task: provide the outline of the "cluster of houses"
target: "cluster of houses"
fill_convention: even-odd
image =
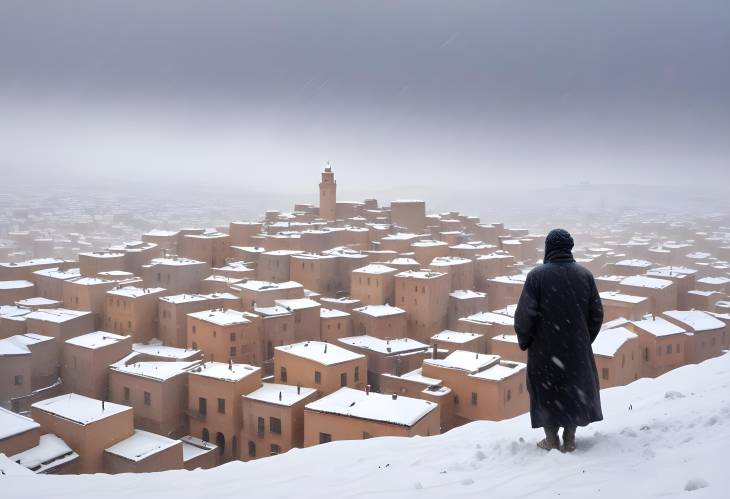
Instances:
[[[525,380],[526,354],[517,347],[513,316],[528,270],[540,263],[544,235],[452,212],[428,215],[422,200],[395,201],[383,208],[373,198],[360,202],[337,202],[335,175],[328,167],[322,174],[319,206],[297,205],[292,213],[269,211],[259,222],[235,222],[212,229],[150,230],[139,240],[79,254],[74,261],[50,256],[0,263],[0,452],[13,464],[36,473],[112,473],[207,468],[235,459],[250,460],[337,440],[393,436],[435,435],[471,421],[507,419],[526,412],[529,404]],[[682,223],[625,221],[611,231],[588,228],[577,232],[576,258],[595,274],[607,319],[593,346],[602,388],[618,386],[723,354],[729,347],[730,296],[730,229],[721,218]],[[30,251],[16,239],[17,252]]]

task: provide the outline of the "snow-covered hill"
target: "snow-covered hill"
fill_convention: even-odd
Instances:
[[[527,415],[499,423],[485,422],[473,423],[439,436],[412,439],[382,438],[363,441],[337,442],[248,463],[231,463],[213,470],[140,475],[48,476],[0,476],[0,489],[4,498],[138,498],[181,499],[185,498],[310,497],[333,499],[350,497],[403,498],[484,497],[639,498],[657,497],[730,498],[730,354],[698,365],[686,366],[655,380],[642,379],[629,386],[602,391],[605,421],[578,431],[578,449],[574,454],[546,453],[534,447],[540,432],[530,429]]]

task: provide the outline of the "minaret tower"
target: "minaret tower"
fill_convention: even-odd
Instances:
[[[328,221],[334,221],[336,218],[336,181],[331,167],[328,163],[321,175],[321,181],[319,185],[320,194],[319,215],[322,218]]]

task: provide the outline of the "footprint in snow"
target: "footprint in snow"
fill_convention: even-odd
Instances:
[[[460,482],[461,484],[466,486],[474,484],[474,480],[470,478],[466,478]]]
[[[692,491],[708,487],[709,483],[702,478],[695,478],[688,480],[684,488],[685,491]]]

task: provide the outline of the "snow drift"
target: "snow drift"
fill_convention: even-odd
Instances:
[[[72,476],[2,476],[0,482],[3,497],[86,498],[168,498],[315,497],[319,498],[374,497],[422,498],[441,497],[585,497],[630,498],[662,497],[730,498],[730,475],[726,466],[730,445],[730,354],[695,365],[685,366],[656,379],[642,379],[628,386],[601,391],[605,420],[578,431],[578,449],[574,454],[545,453],[534,446],[541,432],[530,429],[528,415],[501,422],[475,422],[442,435],[425,438],[380,438],[363,441],[336,442],[247,463],[231,463],[209,471],[175,471],[156,474]]]

